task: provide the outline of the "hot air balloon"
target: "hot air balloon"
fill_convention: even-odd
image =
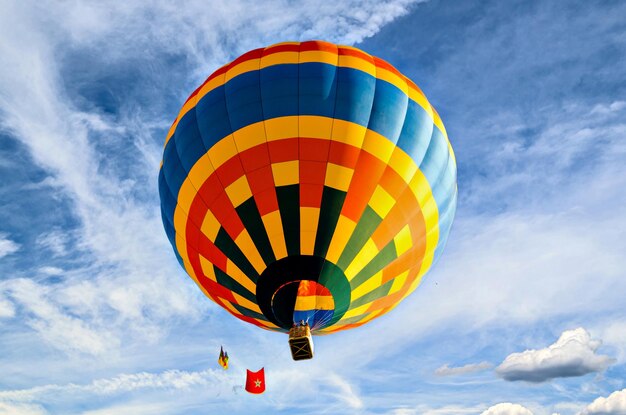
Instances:
[[[385,314],[415,290],[423,276],[442,253],[456,209],[456,162],[443,123],[420,89],[391,65],[356,48],[318,41],[282,43],[251,51],[215,71],[186,101],[166,137],[159,181],[162,221],[178,261],[207,296],[237,318],[270,331],[291,332],[292,340],[306,340],[304,353],[293,358],[310,358],[313,352],[310,336],[354,328]]]

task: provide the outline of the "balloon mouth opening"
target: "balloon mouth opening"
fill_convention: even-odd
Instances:
[[[332,325],[343,316],[349,307],[351,292],[350,285],[342,270],[334,264],[321,257],[312,255],[292,255],[271,263],[263,272],[257,281],[257,303],[264,316],[274,324],[286,332],[290,330],[294,323],[307,322],[312,331],[318,332],[324,328]]]
[[[319,282],[304,279],[306,280],[300,280],[290,281],[279,287],[272,297],[272,309],[277,319],[284,325],[307,324],[313,332],[322,328],[334,317],[335,304],[334,299],[329,289]],[[291,317],[287,310],[291,309]]]

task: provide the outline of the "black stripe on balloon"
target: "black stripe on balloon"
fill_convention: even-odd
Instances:
[[[382,221],[382,218],[376,214],[374,210],[368,205],[365,209],[355,228],[336,265],[345,271],[350,264]]]
[[[252,302],[256,303],[256,297],[254,293],[252,293],[246,288],[234,279],[218,268],[214,266],[215,273],[217,282],[231,291],[236,293]],[[248,315],[246,312],[242,314]]]
[[[323,190],[320,212],[319,221],[315,243],[314,254],[321,257],[326,257],[341,211],[347,193],[330,187],[325,186]]]
[[[288,255],[300,255],[300,213],[299,190],[299,184],[276,187],[276,192],[286,245]]]
[[[271,263],[276,260],[271,244],[257,206],[253,197],[252,197],[236,208],[237,213],[249,234],[252,240],[266,265]]]
[[[366,281],[371,277],[384,268],[391,262],[397,258],[397,253],[393,239],[370,261],[367,264],[362,270],[358,272],[350,282],[352,289],[354,289]]]
[[[257,282],[259,275],[247,258],[230,236],[223,228],[220,228],[214,243],[216,247],[222,251],[228,259],[232,262],[255,283]]]
[[[251,310],[239,304],[233,303],[232,302],[233,307],[243,315],[259,320],[264,321],[268,321],[266,317],[264,315]]]

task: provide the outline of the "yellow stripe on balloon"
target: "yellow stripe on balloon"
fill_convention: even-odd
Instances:
[[[246,126],[234,132],[233,131],[234,141],[238,152],[242,152],[249,149],[266,142],[266,136],[264,122],[260,121]]]
[[[316,238],[320,212],[320,208],[308,207],[300,207],[300,249],[302,255],[313,255],[314,251],[315,241]]]
[[[254,71],[259,69],[260,65],[260,59],[256,58],[257,59],[251,59],[241,62],[227,70],[225,76],[225,83],[238,76],[244,73]]]
[[[391,71],[381,67],[376,67],[376,77],[381,80],[385,81],[395,86],[406,95],[409,96],[409,88],[404,78],[399,76],[395,73]]]
[[[383,271],[381,270],[369,278],[361,284],[353,289],[351,295],[351,301],[354,301],[363,296],[369,293],[382,285]]]
[[[413,242],[410,230],[409,225],[407,225],[402,228],[394,238],[394,244],[396,249],[396,253],[398,257],[399,257],[406,252],[413,246]]]
[[[279,211],[274,211],[262,216],[262,220],[275,256],[277,260],[281,259],[287,256],[287,252],[282,223]]]
[[[271,164],[275,186],[283,186],[295,184],[299,183],[299,160],[289,161]]]
[[[406,281],[407,277],[409,273],[409,270],[406,270],[394,278],[393,277],[393,282],[391,287],[387,295],[391,295],[399,291],[404,285]]]
[[[236,300],[237,304],[250,310],[257,313],[262,314],[261,310],[257,304],[238,294],[234,291],[231,291],[233,296]]]
[[[330,139],[334,119],[326,117],[302,115],[299,118],[299,137],[314,138],[328,140]]]
[[[408,184],[418,169],[418,167],[411,157],[399,147],[395,147],[395,148],[389,160],[388,165]]]
[[[222,139],[212,146],[207,153],[210,160],[212,164],[214,169],[216,170],[226,162],[239,153],[235,144],[234,138],[232,134],[230,134]]]
[[[247,230],[244,228],[234,241],[235,243],[243,253],[255,269],[258,274],[261,274],[265,269],[267,265],[264,261],[252,239]],[[251,290],[252,294],[256,292],[256,287]]]
[[[229,259],[227,259],[227,267],[226,274],[232,278],[252,293],[256,293],[256,286],[254,282],[242,271]]]
[[[359,70],[370,75],[375,78],[376,76],[376,66],[371,62],[365,60],[360,57],[349,55],[339,55],[338,66],[343,67],[355,69]]]
[[[368,204],[375,212],[380,218],[384,219],[395,204],[396,200],[381,186],[377,185],[368,203]]]
[[[266,136],[268,142],[284,139],[294,138],[299,136],[299,116],[285,116],[271,119],[264,121]]]
[[[297,311],[320,310],[335,310],[334,301],[332,296],[319,296],[312,295],[308,296],[297,296],[295,305],[294,310]]]
[[[225,188],[225,192],[235,208],[236,208],[251,197],[252,197],[252,192],[249,185],[246,175],[243,175]]]
[[[342,191],[346,192],[348,190],[354,171],[354,170],[346,167],[335,164],[329,162],[327,165],[325,179],[325,186],[333,188]]]
[[[221,227],[221,225],[211,210],[207,210],[200,229],[203,234],[212,242],[214,242]]]
[[[434,119],[434,113],[433,109],[431,105],[425,96],[422,92],[414,88],[409,87],[409,98],[416,103],[425,110],[431,120]]]
[[[376,132],[368,129],[365,135],[364,140],[362,144],[362,149],[373,155],[383,162],[387,163],[396,147],[394,143],[387,138]]]
[[[200,189],[205,182],[211,174],[215,171],[211,162],[211,161],[206,153],[200,157],[189,172],[187,177],[185,181],[189,180],[193,184],[196,189]]]
[[[213,281],[217,282],[217,280],[214,268],[214,264],[213,264],[207,259],[202,255],[199,255],[200,264],[204,275],[209,279]]]
[[[349,265],[344,272],[344,273],[349,282],[379,253],[379,251],[376,245],[370,237]]]
[[[300,51],[299,62],[300,64],[305,63],[324,63],[335,66],[337,65],[338,55],[334,53],[323,51],[312,50],[310,51]]]
[[[342,120],[336,119],[334,120],[331,140],[352,146],[357,148],[361,148],[367,131],[367,128],[358,124]]]
[[[268,55],[262,56],[260,66],[261,69],[276,65],[283,64],[299,64],[299,52],[295,51],[288,51],[284,52],[273,53]]]
[[[351,236],[353,231],[357,223],[341,214],[338,220],[337,225],[326,255],[326,259],[331,262],[336,264]]]

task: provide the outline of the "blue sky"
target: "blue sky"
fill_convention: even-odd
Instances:
[[[262,4],[243,0],[190,2],[183,8],[171,2],[22,2],[0,1],[0,371],[0,414],[204,414],[208,413],[457,414],[513,415],[626,414],[626,193],[626,3],[618,1],[363,1],[328,2],[271,0]],[[456,218],[443,256],[416,291],[394,311],[360,329],[316,339],[316,356],[312,361],[292,362],[284,335],[263,331],[238,321],[205,298],[177,264],[160,222],[157,175],[165,133],[187,95],[215,69],[250,49],[281,41],[319,39],[354,45],[391,62],[421,87],[444,121],[457,157],[459,196]],[[258,397],[242,392],[246,368],[255,370],[266,369],[267,393]],[[221,343],[230,351],[231,369],[223,372],[215,363]]]

